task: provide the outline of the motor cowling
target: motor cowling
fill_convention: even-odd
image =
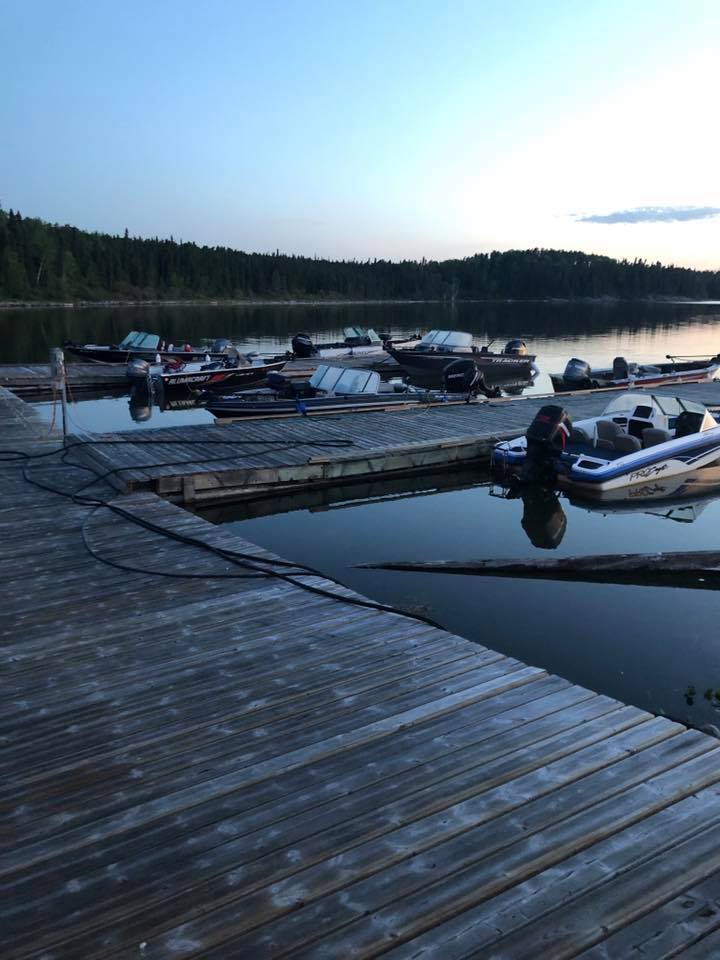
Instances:
[[[461,393],[468,393],[472,391],[481,378],[477,365],[472,359],[461,359],[450,362],[443,368],[443,385],[448,392]]]
[[[296,357],[303,358],[310,358],[315,352],[315,347],[309,334],[303,333],[299,333],[292,337],[291,344],[292,350]]]
[[[500,395],[500,391],[488,387],[482,373],[474,361],[469,358],[463,358],[451,362],[444,367],[443,374],[443,385],[446,392],[465,394],[469,396],[481,393],[488,397],[495,397]]]
[[[579,383],[590,380],[592,373],[590,365],[584,360],[577,358],[571,358],[567,364],[563,376],[566,381],[575,382]]]
[[[527,346],[524,340],[517,338],[509,341],[502,352],[506,355],[517,356],[527,356],[528,354]]]
[[[572,427],[572,421],[566,410],[558,405],[549,404],[541,407],[526,432],[526,460],[522,473],[522,479],[531,482],[549,482],[555,477],[554,462],[566,447]]]
[[[148,361],[140,358],[136,358],[128,361],[126,369],[126,374],[129,379],[135,381],[147,381],[150,374],[150,365]]]

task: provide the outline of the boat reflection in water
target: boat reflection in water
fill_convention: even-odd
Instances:
[[[567,518],[562,508],[558,495],[552,490],[539,487],[524,487],[519,485],[503,486],[494,485],[490,487],[490,495],[502,499],[521,499],[523,503],[523,511],[521,525],[532,545],[540,549],[556,549],[561,543],[567,529]]]
[[[533,546],[542,549],[556,549],[562,541],[567,528],[567,519],[561,503],[561,496],[574,507],[596,514],[639,513],[686,524],[695,522],[709,504],[720,497],[720,466],[714,465],[683,476],[600,493],[592,498],[583,498],[536,485],[526,486],[515,484],[490,486],[490,495],[500,499],[523,499],[522,527]]]
[[[128,402],[128,406],[131,418],[134,422],[141,423],[149,421],[154,411],[161,412],[171,411],[190,410],[202,407],[198,392],[189,392],[176,396],[163,390],[162,385],[152,385],[145,381],[138,381],[132,384]]]

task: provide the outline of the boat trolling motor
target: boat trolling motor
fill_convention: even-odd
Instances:
[[[558,405],[549,404],[541,407],[526,432],[526,459],[519,476],[521,482],[549,486],[554,486],[556,471],[556,460],[566,447],[572,427],[572,421],[566,410]]]
[[[482,373],[473,359],[463,358],[451,362],[444,367],[443,374],[443,385],[445,390],[450,393],[459,393],[466,394],[468,402],[472,397],[481,393],[488,398],[495,398],[501,395],[500,389],[488,387]]]

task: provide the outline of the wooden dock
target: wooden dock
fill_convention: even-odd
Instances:
[[[68,363],[66,368],[68,390],[70,394],[101,390],[129,390],[125,364],[85,363]],[[18,396],[43,396],[52,394],[51,374],[49,364],[0,364],[0,386],[10,389]]]
[[[495,442],[523,434],[540,405],[550,398],[533,396],[461,404],[409,408],[397,411],[315,416],[164,428],[139,436],[137,432],[106,434],[99,443],[89,436],[77,438],[88,442],[71,454],[76,461],[103,471],[119,491],[151,490],[177,502],[206,503],[301,489],[325,484],[436,469],[453,464],[487,462]],[[567,409],[574,419],[598,415],[617,392],[601,390],[553,398]],[[720,406],[720,381],[682,387],[682,396],[713,406]],[[654,393],[674,396],[679,388],[667,387]]]
[[[88,472],[45,458],[0,466],[5,496],[0,512],[5,593],[0,621],[3,673],[2,732],[2,905],[3,957],[52,960],[103,958],[414,958],[542,958],[710,957],[720,950],[720,742],[547,673],[478,645],[405,616],[350,604],[358,595],[319,576],[289,576],[272,555],[146,491],[120,495],[102,482],[90,491],[124,511],[78,503],[32,485],[21,475],[69,491],[88,483]],[[21,403],[0,388],[0,447],[45,453],[55,441]],[[262,566],[268,576],[246,580],[247,564]],[[152,527],[194,540],[172,541]]]

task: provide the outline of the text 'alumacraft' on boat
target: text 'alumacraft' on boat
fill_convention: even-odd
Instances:
[[[364,369],[319,365],[309,380],[299,380],[277,373],[268,375],[269,387],[244,391],[228,396],[203,395],[201,399],[209,412],[219,419],[259,417],[280,417],[379,410],[392,410],[415,406],[438,404],[458,404],[471,402],[478,394],[495,395],[495,391],[487,390],[480,372],[471,360],[457,360],[444,370],[445,390],[426,390],[399,382],[382,382],[379,373]]]
[[[493,452],[493,467],[516,475],[523,482],[558,486],[585,495],[595,496],[635,485],[643,485],[657,478],[666,479],[716,465],[720,459],[720,427],[714,416],[702,405],[673,397],[628,393],[612,400],[601,416],[572,423],[569,414],[559,405],[547,405],[541,408],[524,436],[496,445]]]
[[[136,383],[151,380],[156,385],[161,385],[165,390],[190,389],[201,387],[208,389],[222,389],[260,383],[265,380],[270,372],[280,370],[287,362],[287,356],[264,357],[254,353],[242,354],[228,341],[216,341],[216,346],[222,345],[221,359],[211,359],[210,353],[206,355],[204,362],[183,362],[177,359],[165,361],[158,354],[154,363],[138,358],[130,359],[126,369],[128,379]]]

